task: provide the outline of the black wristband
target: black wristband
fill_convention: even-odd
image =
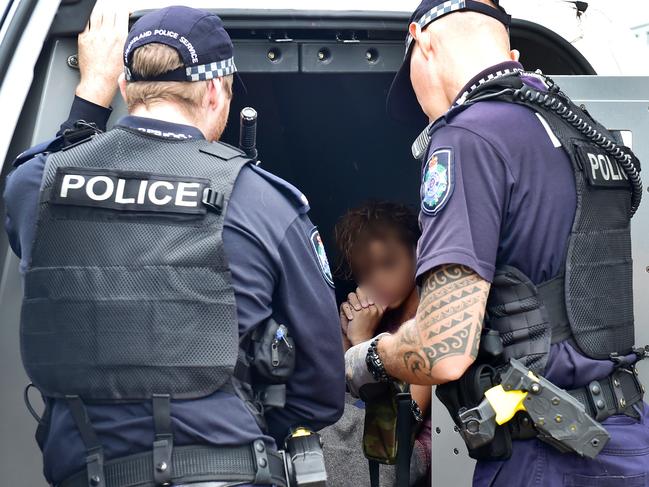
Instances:
[[[378,345],[378,341],[383,337],[380,335],[373,339],[369,345],[366,357],[366,362],[368,370],[377,382],[390,382],[392,379],[385,370],[383,362],[379,356],[377,347]]]

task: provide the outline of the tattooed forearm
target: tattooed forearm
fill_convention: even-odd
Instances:
[[[445,359],[458,356],[467,367],[477,356],[485,307],[490,285],[469,268],[457,265],[449,265],[431,271],[424,279],[416,319],[402,326],[398,333],[390,341],[390,350],[386,350],[384,360],[388,372],[392,375],[411,382],[440,383],[447,374],[437,365]]]

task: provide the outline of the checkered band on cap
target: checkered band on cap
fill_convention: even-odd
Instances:
[[[466,4],[465,0],[449,0],[433,8],[427,12],[416,22],[422,29],[438,18],[453,12],[466,8]],[[410,46],[413,40],[414,39],[409,33],[406,39],[406,56],[407,56]]]
[[[190,81],[201,81],[229,75],[237,71],[233,57],[222,61],[196,66],[191,66],[186,68],[187,80]]]

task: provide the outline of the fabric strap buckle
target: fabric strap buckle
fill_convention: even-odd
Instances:
[[[224,204],[224,194],[217,192],[211,188],[205,188],[203,195],[202,201],[205,206],[210,210],[218,214],[222,212]]]

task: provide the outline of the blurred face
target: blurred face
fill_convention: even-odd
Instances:
[[[415,286],[415,250],[402,242],[395,235],[387,238],[372,238],[364,245],[360,246],[354,259],[354,275],[359,285],[372,295],[377,302],[391,309],[398,308],[411,294]]]

